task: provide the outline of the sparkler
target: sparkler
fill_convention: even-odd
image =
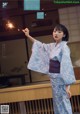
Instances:
[[[6,28],[8,29],[12,29],[16,27],[12,24],[14,23],[11,23],[9,20],[6,24]]]
[[[7,21],[6,25],[6,29],[7,29],[11,30],[12,28],[12,30],[16,28],[14,24],[10,21]],[[22,30],[18,28],[17,30],[20,31]]]

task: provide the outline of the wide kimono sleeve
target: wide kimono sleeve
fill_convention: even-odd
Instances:
[[[63,80],[65,84],[65,85],[69,85],[75,83],[76,81],[73,68],[70,56],[70,50],[68,46],[66,45],[65,44],[62,50],[62,56],[61,63],[60,72]]]
[[[28,67],[27,65],[28,69],[39,72],[46,74],[48,74],[49,70],[49,52],[50,50],[49,49],[50,45],[49,44],[41,43],[41,42],[36,40],[33,44],[32,48],[32,52],[31,56],[29,60]]]

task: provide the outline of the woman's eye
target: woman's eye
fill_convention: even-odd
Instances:
[[[60,33],[61,33],[61,31],[57,31]]]

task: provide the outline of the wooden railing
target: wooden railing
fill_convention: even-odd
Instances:
[[[52,91],[50,83],[45,83],[43,84],[34,85],[26,86],[18,87],[10,88],[0,89],[0,103],[1,105],[6,104],[8,104],[10,109],[10,114],[54,114],[53,110],[52,95]],[[71,104],[72,106],[73,112],[77,112],[80,113],[80,81],[78,81],[73,85],[71,85],[71,88],[72,96],[70,100],[71,100]]]

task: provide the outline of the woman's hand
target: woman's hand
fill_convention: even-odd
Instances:
[[[36,41],[35,38],[34,39],[31,35],[30,37],[29,30],[28,28],[24,28],[26,29],[22,30],[30,41],[32,41],[32,43]]]
[[[27,37],[29,37],[29,30],[30,29],[26,28],[22,30],[24,32]]]
[[[70,86],[66,86],[66,91],[69,97],[70,99],[71,97],[71,95]]]

